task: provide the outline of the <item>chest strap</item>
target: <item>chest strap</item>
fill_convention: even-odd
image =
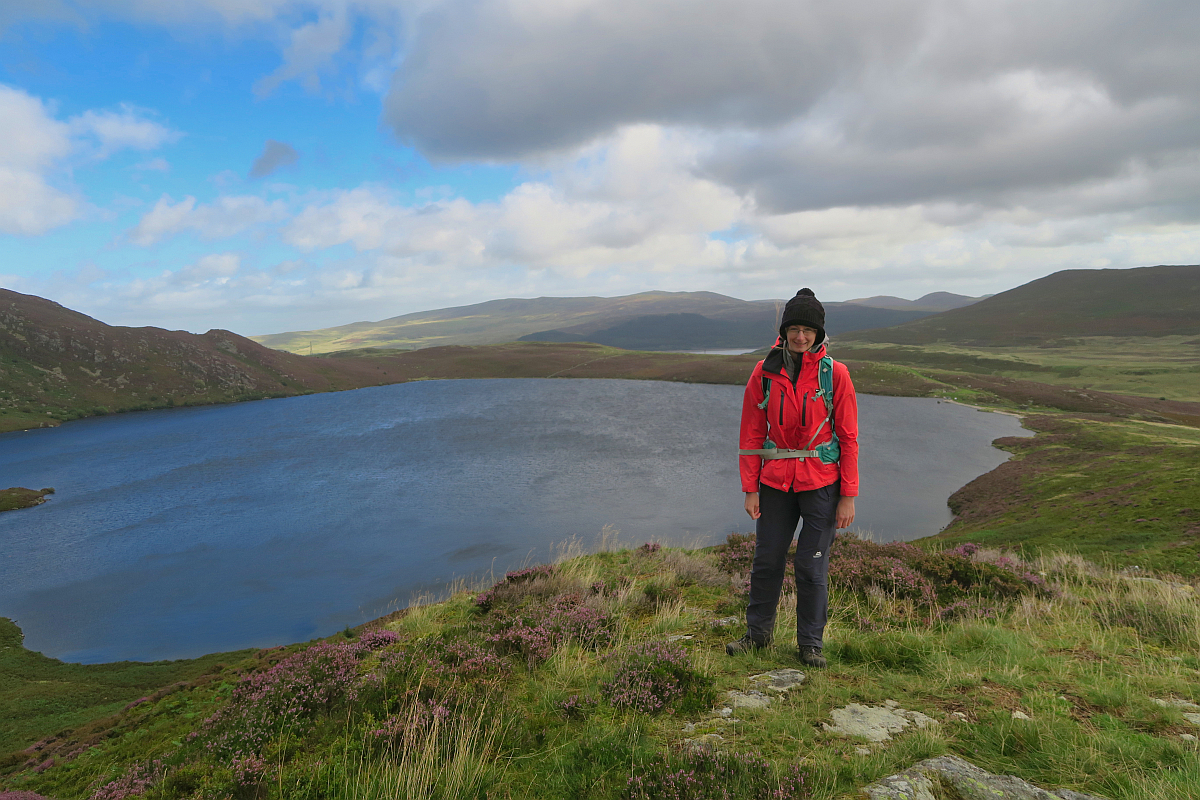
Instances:
[[[820,453],[816,450],[794,450],[774,448],[772,449],[739,449],[739,455],[754,456],[759,456],[765,460],[796,458],[820,458]]]

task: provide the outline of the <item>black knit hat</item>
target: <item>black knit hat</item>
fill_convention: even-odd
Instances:
[[[822,304],[817,300],[812,290],[808,288],[803,288],[786,303],[780,324],[779,333],[782,340],[786,341],[786,329],[793,325],[802,325],[816,329],[818,332],[813,344],[814,348],[825,340],[825,311]]]

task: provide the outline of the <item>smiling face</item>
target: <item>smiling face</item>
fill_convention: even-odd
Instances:
[[[789,350],[797,354],[805,352],[811,349],[816,340],[818,333],[817,329],[811,327],[800,325],[790,325],[785,331],[787,343]]]

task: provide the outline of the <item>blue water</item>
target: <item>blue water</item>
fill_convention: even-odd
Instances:
[[[25,631],[27,647],[71,661],[151,660],[307,640],[386,613],[456,578],[503,571],[552,556],[552,547],[574,536],[588,546],[608,524],[631,546],[646,541],[706,545],[753,526],[743,512],[735,452],[742,387],[611,380],[494,380],[421,382],[243,404],[120,415],[68,423],[63,427],[0,435],[0,486],[55,487],[58,492],[42,507],[0,514],[0,615],[14,618]],[[863,495],[858,502],[858,525],[880,540],[909,539],[934,533],[951,520],[945,501],[955,489],[1008,458],[989,444],[995,437],[1022,434],[1017,419],[927,399],[860,396]]]

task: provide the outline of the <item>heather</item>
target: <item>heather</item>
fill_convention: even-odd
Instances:
[[[1192,585],[1169,576],[1114,571],[1070,554],[1028,554],[965,543],[943,548],[839,537],[831,553],[831,614],[826,651],[831,664],[764,710],[741,708],[727,718],[716,714],[730,690],[746,691],[748,676],[796,664],[792,635],[794,594],[785,592],[773,646],[736,659],[724,655],[723,643],[739,636],[753,535],[735,534],[713,549],[685,550],[650,542],[633,548],[602,540],[591,555],[571,547],[554,563],[530,567],[321,641],[231,655],[163,691],[142,690],[90,727],[69,727],[8,758],[0,787],[47,797],[110,800],[429,797],[436,798],[837,798],[925,757],[954,752],[993,772],[1116,798],[1160,799],[1200,796],[1197,746],[1181,736],[1197,729],[1170,700],[1200,701],[1200,614]],[[932,717],[938,724],[868,748],[823,730],[833,709],[848,703],[877,704],[890,699]]]

